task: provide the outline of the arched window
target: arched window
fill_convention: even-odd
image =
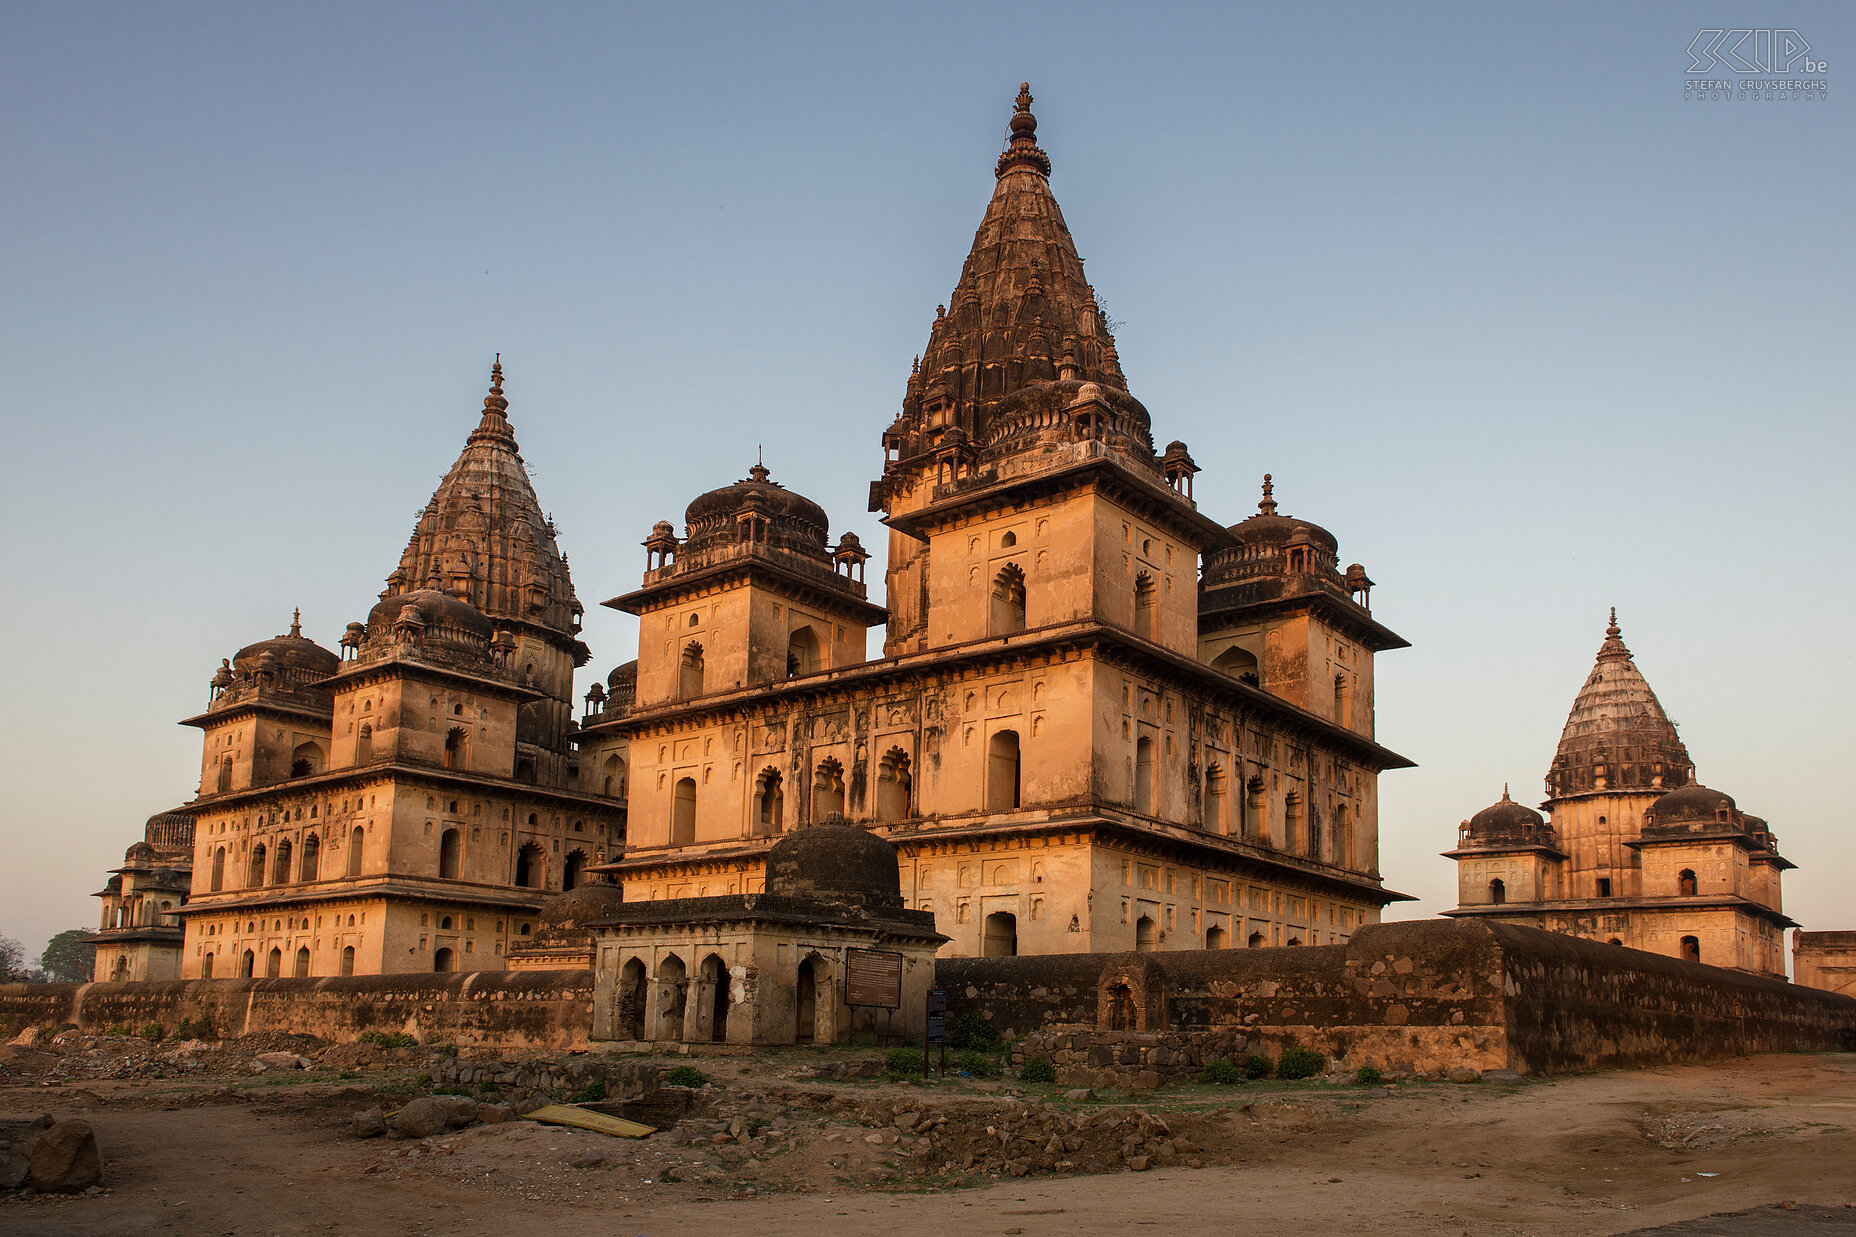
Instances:
[[[1136,578],[1134,590],[1134,614],[1136,634],[1148,640],[1159,642],[1159,613],[1156,584],[1152,575],[1144,570]]]
[[[284,884],[289,882],[292,851],[292,842],[287,837],[278,842],[273,868],[273,884]]]
[[[1137,740],[1135,758],[1133,807],[1135,811],[1150,815],[1158,815],[1159,811],[1156,793],[1157,783],[1155,764],[1155,744],[1152,738],[1142,737]]]
[[[701,695],[704,689],[704,652],[701,643],[692,641],[683,649],[679,671],[679,698],[691,699]]]
[[[260,843],[252,848],[249,857],[246,884],[246,888],[258,888],[264,884],[267,852],[264,844]]]
[[[562,887],[564,891],[576,888],[582,883],[584,871],[589,859],[584,851],[576,849],[567,856],[564,866]]]
[[[663,1041],[677,1042],[683,1039],[688,1000],[687,968],[682,959],[673,953],[659,961],[657,974],[659,997],[654,1038]]]
[[[290,776],[296,778],[315,775],[322,771],[323,763],[323,754],[320,746],[313,742],[305,742],[296,746],[292,753]]]
[[[1007,912],[993,912],[986,916],[983,927],[983,956],[1017,956],[1017,922],[1015,914]]]
[[[299,880],[305,882],[317,881],[319,874],[321,842],[318,834],[312,833],[305,838],[301,859],[299,863]]]
[[[1223,768],[1216,764],[1208,763],[1205,773],[1203,811],[1203,826],[1206,831],[1221,834],[1229,833],[1229,826],[1226,787],[1226,778]]]
[[[790,634],[787,655],[787,678],[811,674],[822,668],[821,647],[817,633],[809,626],[803,626]]]
[[[1259,948],[1264,947],[1267,943],[1263,933],[1251,933],[1247,940],[1247,948]]]
[[[1231,677],[1255,686],[1260,685],[1259,669],[1257,658],[1245,649],[1233,646],[1222,653],[1211,663],[1213,668]]]
[[[441,836],[439,858],[439,877],[449,879],[458,879],[461,873],[461,861],[462,839],[460,830],[454,828],[445,830]]]
[[[913,813],[911,761],[900,747],[890,747],[879,763],[877,789],[877,819],[884,823],[894,823],[909,819]]]
[[[989,759],[987,793],[988,810],[999,811],[1021,807],[1021,767],[1019,734],[1012,730],[1002,730],[995,733],[989,741]]]
[[[344,976],[353,976],[355,967],[355,948],[351,945],[343,948],[341,956],[340,974]]]
[[[1697,936],[1683,936],[1680,943],[1680,955],[1683,959],[1694,962],[1701,962],[1700,943]]]
[[[515,883],[518,887],[529,888],[545,888],[546,866],[545,856],[540,845],[530,842],[519,849],[516,859]]]
[[[293,976],[299,978],[308,977],[310,973],[310,950],[306,947],[299,947],[295,954]]]
[[[644,1022],[648,996],[646,967],[641,959],[634,957],[628,960],[622,968],[618,993],[618,1021],[621,1032],[619,1038],[635,1041],[643,1040]]]
[[[208,979],[213,977],[215,955],[210,952],[203,955],[201,977]]]
[[[703,983],[708,987],[710,999],[710,1041],[715,1042],[726,1042],[730,981],[728,968],[719,955],[711,954],[705,958],[701,966],[700,973]]]
[[[466,754],[467,732],[463,727],[451,727],[447,734],[444,751],[444,767],[448,769],[461,769],[467,766]]]
[[[1698,892],[1698,881],[1695,871],[1684,869],[1678,875],[1678,891],[1680,896],[1696,896]]]
[[[240,977],[254,977],[255,959],[254,952],[250,950],[243,951],[241,960]]]
[[[827,757],[816,766],[813,789],[813,822],[821,822],[832,812],[842,813],[845,805],[845,784],[842,766],[835,758]]]
[[[809,955],[798,965],[795,984],[796,1004],[796,1043],[816,1043],[820,1009],[818,1000],[819,982],[818,969],[813,956]]]
[[[451,972],[456,969],[454,951],[448,947],[437,949],[434,954],[434,964],[433,968],[435,972]]]
[[[1500,878],[1490,880],[1488,888],[1490,904],[1503,904],[1506,900],[1505,884]]]
[[[1227,936],[1225,930],[1217,925],[1207,928],[1205,949],[1212,950],[1220,950],[1227,948]]]
[[[222,757],[217,774],[217,790],[221,793],[229,792],[231,788],[233,771],[233,762],[230,756]]]
[[[756,780],[752,810],[752,832],[754,836],[771,836],[779,833],[783,826],[783,778],[779,770],[770,767],[763,770]]]
[[[1135,948],[1137,952],[1151,952],[1157,948],[1158,940],[1158,925],[1151,916],[1142,915],[1136,922],[1136,935]]]
[[[670,836],[670,845],[688,845],[694,842],[696,818],[696,784],[693,778],[686,777],[678,780],[674,787]]]
[[[373,731],[371,723],[363,723],[358,730],[356,757],[356,763],[366,763],[372,759],[372,743]]]
[[[365,832],[363,827],[357,825],[351,832],[349,839],[346,869],[346,877],[353,878],[361,877],[363,864]]]
[[[210,891],[219,893],[223,888],[226,853],[225,848],[221,846],[215,850],[211,868],[210,885]]]
[[[626,773],[626,762],[619,756],[615,754],[607,757],[602,766],[603,778],[602,793],[609,797],[620,798],[627,798]]]
[[[996,574],[993,584],[991,612],[991,634],[997,635],[1023,631],[1026,626],[1026,600],[1025,573],[1016,563],[1009,563]]]
[[[274,947],[268,953],[266,963],[266,978],[272,978],[281,977],[282,961],[282,952],[280,948]]]
[[[1344,727],[1351,726],[1350,703],[1350,685],[1345,674],[1337,674],[1334,679],[1333,688],[1333,721]]]

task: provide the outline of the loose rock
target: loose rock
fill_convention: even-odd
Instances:
[[[32,1184],[42,1192],[79,1192],[102,1181],[103,1163],[92,1128],[87,1122],[76,1119],[55,1123],[32,1143],[29,1151]]]

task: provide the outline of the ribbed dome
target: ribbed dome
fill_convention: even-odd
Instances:
[[[771,894],[849,903],[876,909],[902,909],[896,849],[890,842],[863,828],[844,823],[835,812],[822,824],[786,835],[769,850],[766,860],[766,891]]]
[[[1623,642],[1613,614],[1595,664],[1574,701],[1562,733],[1548,781],[1549,795],[1556,796],[1596,791],[1599,776],[1605,779],[1606,789],[1672,789],[1683,785],[1691,775],[1691,760],[1672,723]]]
[[[415,607],[428,632],[439,633],[447,629],[455,629],[486,640],[493,636],[493,626],[483,613],[469,603],[435,590],[426,589],[389,596],[377,603],[370,612],[367,625],[370,634],[376,636],[389,631],[408,607]]]
[[[768,479],[770,471],[758,464],[750,470],[750,478],[699,495],[686,508],[686,522],[690,543],[701,541],[709,533],[725,531],[732,537],[739,516],[756,513],[771,521],[773,540],[798,539],[823,551],[828,539],[829,519],[822,506]]]
[[[293,619],[290,631],[282,635],[249,645],[239,650],[232,660],[233,669],[242,675],[253,675],[263,668],[275,670],[291,682],[302,682],[327,677],[339,670],[340,660],[336,654],[300,634],[300,623]],[[267,666],[263,659],[268,654],[272,660]]]
[[[1472,832],[1507,832],[1542,827],[1546,822],[1541,814],[1511,799],[1505,787],[1503,796],[1498,802],[1478,812],[1471,817],[1469,823]]]
[[[615,689],[625,685],[635,685],[638,672],[638,663],[635,659],[612,668],[606,681],[607,689]]]
[[[623,892],[619,886],[601,882],[588,882],[546,900],[539,911],[539,919],[542,926],[563,927],[582,926],[605,915],[624,903]]]
[[[1696,783],[1691,783],[1658,798],[1649,810],[1657,826],[1663,826],[1694,822],[1716,822],[1721,809],[1726,808],[1730,819],[1737,814],[1737,805],[1731,796]]]

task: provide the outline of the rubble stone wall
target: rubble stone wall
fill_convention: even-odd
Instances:
[[[349,1041],[370,1030],[411,1034],[421,1042],[485,1043],[506,1047],[584,1048],[591,1022],[593,976],[590,971],[480,971],[320,978],[226,979],[103,984],[0,985],[0,1030],[16,1031],[28,1025],[73,1024],[91,1031],[122,1023],[136,1029],[155,1021],[171,1032],[180,1021],[208,1019],[218,1035],[230,1037],[268,1031],[309,1034],[335,1041]]]
[[[977,1012],[1006,1034],[1039,1036],[1049,1053],[1071,1052],[1069,1080],[1086,1081],[1083,1069],[1182,1073],[1192,1056],[1228,1055],[1209,1048],[1208,1036],[1239,1033],[1250,1051],[1276,1055],[1293,1044],[1320,1051],[1338,1066],[1438,1074],[1459,1068],[1550,1072],[1709,1059],[1760,1051],[1856,1049],[1856,1000],[1751,975],[1507,924],[1448,921],[1416,921],[1363,927],[1346,946],[947,960],[937,964],[937,982],[948,994],[950,1019]],[[1093,1032],[1086,1043],[1049,1036]]]

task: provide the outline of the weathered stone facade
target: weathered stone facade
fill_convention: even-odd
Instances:
[[[1799,930],[1794,933],[1794,983],[1856,997],[1856,931],[1830,931],[1808,932]]]
[[[204,735],[199,794],[176,811],[191,818],[191,890],[161,913],[185,924],[173,976],[320,976],[502,968],[507,951],[532,935],[544,897],[572,885],[623,847],[624,802],[580,767],[572,742],[572,671],[589,656],[578,636],[581,613],[552,522],[543,517],[510,427],[499,359],[475,431],[422,512],[403,556],[365,622],[349,623],[336,654],[303,635],[298,613],[286,634],[243,648],[215,674],[206,711],[186,721]]]
[[[1782,912],[1780,873],[1794,866],[1779,854],[1776,839],[1762,819],[1741,812],[1730,797],[1700,785],[1684,745],[1621,638],[1614,610],[1597,661],[1575,701],[1546,781],[1551,822],[1507,796],[1461,824],[1456,849],[1445,853],[1458,863],[1459,905],[1447,915],[1499,919],[1605,942],[1762,974],[1784,976],[1784,930],[1794,922]]]
[[[93,977],[96,981],[131,982],[180,978],[182,971],[183,930],[180,911],[190,893],[195,823],[186,813],[166,812],[147,819],[143,839],[127,848],[123,866],[113,871],[104,889],[97,894],[103,904],[99,931],[86,939],[94,947]]]
[[[895,842],[907,907],[932,913],[956,956],[1218,948],[1342,942],[1400,895],[1384,888],[1378,869],[1377,774],[1410,762],[1374,742],[1373,655],[1406,643],[1370,616],[1366,572],[1341,565],[1332,533],[1279,512],[1268,482],[1257,514],[1228,528],[1199,508],[1195,462],[1182,442],[1156,449],[1148,411],[1130,392],[1107,324],[1053,195],[1027,92],[1021,92],[991,198],[949,305],[939,311],[895,421],[882,432],[884,463],[870,500],[889,526],[886,611],[866,601],[863,548],[848,534],[832,544],[824,510],[772,482],[766,468],[689,503],[683,539],[664,521],[649,533],[643,587],[606,603],[640,617],[639,661],[613,675],[636,693],[590,692],[583,731],[588,765],[630,780],[628,850],[614,866],[628,902],[749,895],[762,890],[764,857],[779,835],[839,812]],[[883,659],[864,661],[864,628],[886,622]]]

